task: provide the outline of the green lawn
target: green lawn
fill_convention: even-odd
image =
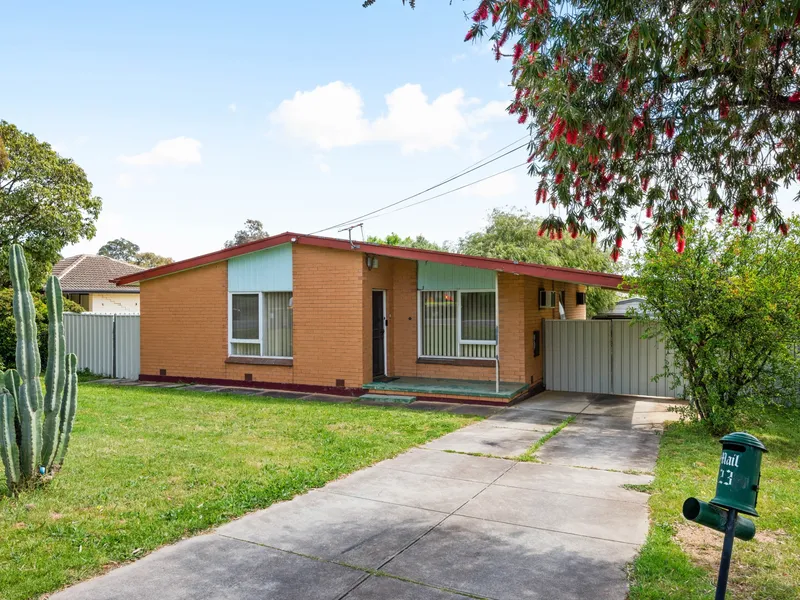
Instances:
[[[142,556],[160,546],[285,499],[475,421],[475,417],[397,409],[188,392],[153,388],[122,388],[97,385],[82,385],[75,429],[63,471],[45,487],[27,492],[15,499],[0,496],[0,599],[26,599],[51,591]]]
[[[722,534],[686,522],[681,515],[682,502],[688,497],[694,496],[707,501],[714,496],[721,445],[698,425],[677,423],[669,426],[663,437],[650,501],[651,513],[651,528],[648,539],[634,565],[630,600],[712,599],[721,549]],[[745,430],[760,438],[769,450],[762,465],[762,480],[757,509],[761,516],[756,519],[757,539],[747,542],[735,541],[728,596],[740,600],[786,600],[800,598],[800,411],[772,412]]]

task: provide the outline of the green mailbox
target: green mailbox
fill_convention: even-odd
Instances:
[[[759,487],[761,462],[763,453],[767,451],[764,445],[754,436],[741,432],[737,432],[726,435],[720,440],[723,446],[722,454],[718,476],[715,496],[709,503],[723,508],[732,509],[750,515],[757,516],[756,507]]]

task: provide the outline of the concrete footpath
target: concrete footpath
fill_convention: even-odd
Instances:
[[[444,600],[468,597],[496,599],[625,599],[627,592],[626,567],[646,537],[648,525],[647,495],[627,488],[627,484],[649,484],[657,455],[661,422],[672,417],[665,403],[637,398],[547,392],[496,415],[294,499],[251,514],[209,533],[168,546],[138,561],[54,595],[57,600],[199,599],[362,600],[375,599]],[[514,461],[571,415],[574,420],[537,450],[538,463]]]

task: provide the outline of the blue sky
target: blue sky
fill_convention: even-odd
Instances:
[[[395,0],[380,0],[370,9],[361,8],[361,0],[336,0],[309,2],[152,2],[118,3],[104,2],[13,3],[4,9],[4,40],[7,55],[1,117],[53,144],[61,154],[74,158],[87,172],[104,204],[96,238],[65,249],[63,253],[93,252],[109,239],[125,237],[152,251],[179,259],[218,249],[249,218],[261,219],[269,233],[316,231],[424,189],[526,134],[525,129],[501,111],[510,97],[508,63],[495,63],[486,45],[475,46],[461,42],[468,27],[463,14],[473,3],[460,1],[420,0],[414,12]],[[455,194],[365,223],[366,234],[422,234],[441,243],[481,227],[490,209],[505,206],[533,208],[534,184],[520,169]],[[525,161],[521,150],[460,181],[467,182]]]

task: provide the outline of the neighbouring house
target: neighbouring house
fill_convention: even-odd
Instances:
[[[430,399],[506,403],[542,389],[542,328],[544,319],[586,319],[586,286],[616,289],[622,282],[621,276],[572,269],[289,233],[283,234],[115,279],[120,286],[139,282],[141,296],[140,379],[151,381],[187,381],[355,395],[365,393]]]
[[[638,297],[633,297],[621,300],[610,310],[604,313],[595,315],[593,319],[601,320],[616,319],[629,319],[634,315],[638,315],[642,313],[640,306],[644,302],[644,298]]]
[[[131,275],[144,271],[144,268],[104,256],[83,254],[65,258],[54,265],[52,273],[59,279],[64,297],[81,305],[87,311],[95,313],[116,314],[124,313],[139,314],[140,294],[138,285],[117,285],[110,280],[124,276]]]

